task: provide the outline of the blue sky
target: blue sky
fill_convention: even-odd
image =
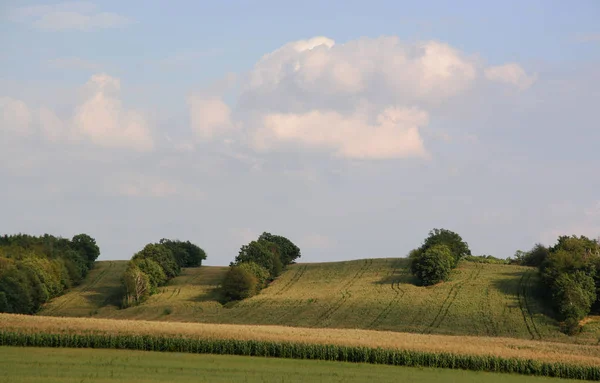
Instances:
[[[302,248],[304,261],[406,256],[436,226],[458,231],[476,253],[506,257],[537,242],[552,244],[559,234],[600,236],[600,165],[598,109],[600,78],[600,5],[595,1],[472,2],[310,1],[164,2],[160,1],[46,2],[4,1],[0,6],[0,167],[4,218],[0,224],[0,232],[49,233],[66,236],[85,231],[97,239],[104,259],[127,259],[146,243],[165,237],[193,240],[209,252],[208,264],[228,264],[241,246],[264,231],[286,235]]]

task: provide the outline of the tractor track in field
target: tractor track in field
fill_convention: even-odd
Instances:
[[[297,299],[295,300],[294,300],[292,305],[291,305],[285,309],[283,314],[278,316],[274,323],[281,325],[286,325],[287,319],[287,318],[296,314],[297,309],[302,307],[305,300],[301,299]]]
[[[240,307],[236,312],[231,314],[229,318],[237,319],[248,313],[261,307],[270,300],[262,298],[257,303],[256,300],[251,304],[247,304],[242,308]],[[290,280],[285,283],[280,290],[273,294],[275,295],[282,295],[286,291],[290,289],[304,274],[308,266],[306,265],[301,265],[296,271]]]
[[[99,273],[97,277],[93,280],[86,286],[79,289],[77,288],[63,295],[65,298],[64,300],[45,313],[54,313],[65,307],[69,303],[76,299],[77,297],[86,292],[97,285],[99,281],[103,279],[104,277],[115,264],[114,262],[109,262],[108,266],[104,270]],[[69,294],[72,297],[68,297]]]
[[[449,292],[433,320],[429,325],[422,333],[427,334],[431,334],[433,330],[437,329],[445,319],[450,309],[454,303],[463,286],[468,282],[477,278],[481,272],[482,267],[478,265],[477,269],[470,273],[468,277],[464,280],[456,284],[451,288]]]
[[[349,280],[341,287],[342,297],[340,298],[324,312],[318,317],[315,323],[312,327],[316,327],[330,319],[344,304],[352,295],[349,290],[355,282],[363,276],[367,270],[371,267],[373,259],[367,259],[361,267],[350,280]]]
[[[532,272],[528,270],[521,276],[518,287],[517,294],[518,303],[520,308],[525,325],[532,339],[542,339],[541,335],[535,323],[527,295],[527,293]]]
[[[480,313],[487,336],[498,336],[499,334],[498,327],[490,315],[491,310],[492,311],[489,294],[490,294],[489,290],[489,286],[486,286],[485,291],[485,296],[481,303],[480,308]]]
[[[283,285],[281,289],[274,294],[275,295],[281,295],[285,292],[289,290],[303,275],[307,269],[307,265],[302,265],[304,266],[299,267],[295,274],[290,279],[287,283]]]
[[[403,297],[406,291],[400,287],[400,282],[392,280],[391,284],[391,288],[395,294],[393,298],[389,302],[387,305],[378,315],[366,328],[368,329],[372,329],[381,323],[390,313],[394,304]],[[393,277],[398,269],[398,266],[394,266],[390,274]]]
[[[178,296],[181,290],[181,288],[173,288],[171,295],[165,300],[170,300],[174,297]]]

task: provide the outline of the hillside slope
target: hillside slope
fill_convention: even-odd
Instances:
[[[286,272],[256,297],[231,305],[223,306],[215,300],[215,290],[228,268],[206,266],[196,269],[185,269],[182,274],[140,306],[119,310],[111,298],[119,294],[118,279],[124,267],[120,262],[100,262],[82,286],[47,305],[40,314],[63,316],[88,316],[112,318],[246,324],[271,324],[302,327],[335,328],[354,328],[422,333],[498,336],[534,339],[597,342],[600,335],[599,322],[588,323],[583,334],[575,338],[568,338],[559,332],[555,321],[544,313],[537,295],[536,270],[525,267],[462,262],[454,272],[451,281],[430,287],[417,287],[405,268],[406,259],[368,259],[346,262],[301,264],[291,265]]]

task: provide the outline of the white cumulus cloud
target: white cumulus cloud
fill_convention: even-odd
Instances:
[[[231,111],[228,105],[224,103],[221,99],[214,97],[206,97],[192,96],[188,98],[188,103],[190,114],[190,120],[192,128],[197,137],[204,140],[211,139],[229,131],[234,128],[231,119]]]
[[[403,43],[398,37],[363,38],[336,45],[333,40],[320,37],[314,39],[289,43],[260,59],[250,73],[242,96],[252,106],[268,108],[274,106],[296,109],[308,106],[314,107],[314,102],[339,103],[340,97],[354,97],[372,99],[382,102],[408,102],[437,100],[452,96],[468,88],[476,78],[476,62],[448,45],[434,41],[412,44]]]
[[[537,79],[537,75],[528,75],[522,67],[515,63],[509,63],[504,65],[490,67],[485,70],[485,75],[487,79],[491,81],[500,82],[512,85],[522,90],[530,88]]]
[[[379,114],[374,122],[369,121],[368,116],[361,114],[343,115],[337,112],[316,110],[301,114],[269,114],[264,116],[263,127],[256,132],[254,144],[257,148],[265,150],[280,142],[287,143],[296,143],[303,146],[330,149],[340,156],[349,158],[370,159],[402,158],[411,157],[426,157],[427,153],[424,147],[422,138],[419,133],[419,128],[427,124],[428,120],[427,113],[419,109],[389,108]]]
[[[290,145],[307,149],[318,149],[340,157],[360,159],[429,158],[420,130],[430,122],[428,108],[468,90],[477,79],[477,62],[449,45],[433,41],[408,44],[395,37],[363,38],[340,44],[325,36],[291,42],[263,56],[240,81],[240,93],[234,109],[222,103],[218,97],[189,100],[192,129],[203,138],[212,138],[226,127],[241,126],[253,149],[264,151],[275,151]]]
[[[130,148],[142,151],[153,149],[153,139],[146,120],[142,114],[134,110],[129,110],[124,108],[118,96],[120,89],[120,80],[105,74],[98,74],[91,77],[86,86],[89,92],[89,96],[77,109],[72,122],[77,135],[86,137],[99,146]]]

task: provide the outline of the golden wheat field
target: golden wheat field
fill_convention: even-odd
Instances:
[[[291,265],[283,274],[257,296],[234,304],[221,305],[217,300],[216,290],[227,268],[207,266],[186,269],[159,292],[142,305],[119,310],[120,277],[126,265],[125,261],[98,262],[83,284],[46,305],[39,315],[153,320],[183,322],[276,325],[315,328],[344,328],[407,332],[419,334],[436,334],[518,338],[592,344],[597,344],[600,337],[600,322],[595,318],[588,319],[580,336],[568,337],[560,332],[556,321],[543,310],[537,286],[537,275],[534,269],[526,267],[462,262],[454,272],[451,281],[427,288],[416,286],[406,268],[405,259],[368,259],[355,261]]]

